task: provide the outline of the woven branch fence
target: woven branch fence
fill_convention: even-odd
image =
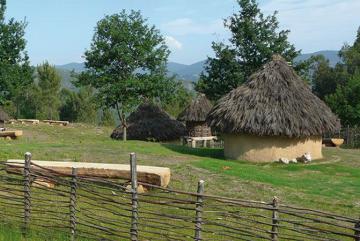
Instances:
[[[133,240],[197,240],[274,240],[345,240],[360,241],[360,219],[304,208],[300,208],[281,204],[276,197],[268,202],[261,202],[207,195],[204,181],[199,181],[196,193],[178,191],[138,182],[136,168],[136,154],[130,154],[131,174],[131,180],[116,180],[102,179],[77,175],[77,169],[72,169],[72,175],[66,176],[48,169],[38,166],[31,162],[31,153],[26,153],[25,158],[25,163],[21,170],[21,175],[9,172],[11,164],[2,164],[0,171],[0,224],[10,230],[18,230],[25,239],[35,235],[37,240],[58,240],[50,237],[63,237],[59,240]],[[138,192],[139,184],[149,190],[145,193]],[[55,183],[54,187],[49,188],[43,183]]]

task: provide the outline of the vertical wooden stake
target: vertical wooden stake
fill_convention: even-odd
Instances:
[[[191,141],[191,146],[192,148],[196,148],[196,142],[193,138]]]
[[[278,204],[279,206],[278,198],[274,196],[272,204],[273,209],[272,218],[272,228],[271,237],[272,241],[278,241],[279,234],[278,231],[278,220],[279,216],[278,211]]]
[[[202,234],[201,236],[202,226],[202,221],[203,203],[203,196],[202,196],[204,192],[204,183],[206,183],[202,180],[201,179],[198,183],[197,197],[196,208],[195,228],[195,241],[199,241],[202,240]]]
[[[31,193],[30,189],[31,173],[30,174],[31,160],[32,156],[31,153],[27,152],[25,154],[24,173],[23,171],[24,179],[24,219],[23,236],[26,237],[28,233],[29,229],[30,220],[31,212]]]
[[[132,202],[132,216],[130,233],[131,235],[131,241],[137,241],[138,239],[138,199],[137,186],[138,188],[137,181],[137,165],[136,154],[131,152],[130,156],[130,160],[131,178],[131,182]]]
[[[355,225],[355,229],[358,229],[356,230],[355,231],[355,236],[357,236],[353,239],[356,241],[360,241],[360,218],[357,223]]]
[[[71,185],[70,196],[70,228],[71,234],[70,239],[71,241],[75,241],[76,239],[76,229],[77,223],[76,214],[77,194],[77,170],[76,168],[72,168],[72,175],[70,185]]]

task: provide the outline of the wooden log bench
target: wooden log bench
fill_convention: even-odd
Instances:
[[[69,125],[69,121],[64,121],[48,120],[42,120],[43,123],[46,123],[51,125],[53,124],[58,125],[65,126]]]
[[[130,165],[122,164],[108,164],[98,163],[76,162],[35,161],[34,161],[31,162],[34,164],[31,168],[35,171],[41,173],[42,171],[46,172],[47,170],[54,171],[59,175],[70,176],[72,172],[72,168],[77,168],[77,175],[81,177],[90,177],[114,179],[122,179],[129,180],[131,179],[130,170]],[[141,182],[163,187],[167,187],[170,181],[171,172],[169,168],[150,166],[145,166],[137,165],[137,173],[138,181]],[[6,163],[6,171],[10,173],[22,174],[24,165],[24,160],[8,160]]]
[[[340,138],[324,138],[322,142],[325,146],[330,147],[339,147],[344,143],[344,139]]]
[[[196,143],[199,142],[203,142],[203,146],[205,147],[207,146],[212,147],[214,146],[214,142],[218,139],[217,138],[216,136],[200,137],[192,137],[186,136],[182,138],[182,143],[186,145],[186,144],[191,143],[191,147],[194,148],[196,148]]]
[[[23,131],[19,130],[6,130],[4,131],[0,131],[0,137],[5,138],[11,139],[15,139],[23,135]]]
[[[8,121],[11,124],[19,123],[24,124],[33,124],[33,125],[41,123],[40,122],[40,121],[36,119],[12,119]]]

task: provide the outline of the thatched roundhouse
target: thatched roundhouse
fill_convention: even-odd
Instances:
[[[207,137],[212,136],[211,129],[208,125],[206,121],[207,114],[209,113],[213,106],[211,102],[208,100],[204,94],[199,94],[192,102],[183,112],[178,115],[178,120],[186,123],[186,128],[187,136],[194,137]]]
[[[328,106],[312,93],[307,84],[296,73],[281,56],[275,55],[272,61],[266,64],[257,72],[250,77],[248,81],[219,100],[209,114],[207,120],[210,126],[223,135],[225,154],[227,158],[260,162],[274,161],[280,158],[295,159],[309,152],[313,159],[322,159],[322,134],[326,132],[333,132],[339,129],[339,123],[337,118],[331,111]]]
[[[159,107],[153,104],[146,103],[139,106],[137,110],[130,115],[127,120],[128,127],[127,128],[127,139],[132,140],[157,141],[161,142],[168,141],[180,140],[180,137],[185,134],[185,126],[180,122],[170,117],[170,115],[168,114]],[[123,129],[121,125],[115,129],[111,135],[111,138],[116,139],[122,139],[123,135]]]
[[[0,107],[0,128],[3,128],[5,124],[5,122],[9,120],[9,117],[7,113]]]

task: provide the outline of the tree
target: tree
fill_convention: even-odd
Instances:
[[[356,72],[351,78],[345,86],[339,85],[334,93],[326,96],[326,102],[333,111],[338,115],[341,120],[342,125],[348,125],[355,126],[359,125],[360,121],[360,72]]]
[[[218,99],[238,86],[244,82],[244,75],[239,64],[236,60],[236,51],[221,43],[213,43],[213,48],[215,52],[216,56],[215,58],[209,58],[205,66],[205,72],[201,73],[200,79],[196,85],[195,83],[195,90],[204,93],[209,99],[214,100]]]
[[[94,96],[93,89],[88,86],[84,87],[81,87],[78,92],[72,91],[68,89],[62,89],[60,95],[61,103],[60,112],[60,119],[65,120],[72,122],[81,122],[95,124],[97,116],[97,110],[98,108],[94,100]]]
[[[360,26],[357,32],[357,37],[353,45],[351,46],[347,44],[344,45],[341,50],[339,54],[343,61],[346,67],[348,73],[352,75],[353,74],[360,69]]]
[[[327,76],[321,72],[317,74],[322,77],[324,81],[328,78],[334,78],[336,82],[337,86],[335,91],[325,96],[325,100],[331,108],[339,117],[343,125],[347,125],[358,126],[360,122],[360,28],[357,33],[357,37],[353,45],[345,44],[339,54],[342,59],[342,63],[337,64],[332,70],[333,72],[331,76]]]
[[[80,75],[78,84],[85,85],[90,85],[96,89],[96,98],[99,104],[105,107],[115,109],[124,129],[124,140],[126,140],[126,118],[143,99],[161,99],[166,97],[174,91],[175,85],[173,79],[166,76],[166,64],[169,52],[163,38],[155,27],[147,24],[147,20],[142,17],[139,11],[131,11],[128,15],[124,9],[121,13],[108,16],[98,22],[90,49],[85,52],[86,63],[85,61],[86,71]]]
[[[322,55],[312,57],[314,60],[313,66],[312,87],[313,92],[321,99],[324,100],[325,96],[334,93],[337,87],[338,83],[337,76],[336,76],[334,68],[331,67],[328,60]]]
[[[0,0],[0,74],[0,105],[7,101],[12,101],[15,105],[16,109],[15,114],[17,118],[20,114],[20,102],[24,99],[25,91],[33,82],[33,69],[30,65],[28,56],[25,50],[26,45],[26,41],[24,37],[27,23],[25,21],[19,22],[12,18],[7,21],[5,20],[6,0]]]
[[[39,89],[38,102],[39,106],[38,107],[37,118],[44,119],[48,119],[55,120],[59,119],[60,98],[61,78],[57,72],[55,67],[50,65],[48,62],[44,62],[44,63],[36,68],[37,72],[38,84]]]
[[[194,93],[184,87],[183,83],[179,82],[175,92],[172,93],[171,98],[168,99],[162,103],[161,104],[165,111],[174,117],[176,117],[189,105],[192,100],[194,96]]]
[[[296,51],[294,46],[288,42],[288,38],[289,30],[278,31],[279,23],[276,16],[277,12],[269,16],[265,16],[260,10],[256,0],[237,0],[240,7],[239,13],[236,13],[224,21],[225,27],[229,29],[232,35],[229,40],[230,44],[218,43],[213,43],[213,49],[215,53],[215,58],[208,58],[204,73],[202,73],[199,81],[195,87],[197,91],[205,93],[209,98],[215,100],[235,88],[246,80],[253,73],[265,63],[270,60],[273,54],[281,54],[287,61],[292,62],[301,51]]]
[[[107,109],[103,109],[102,111],[101,120],[100,124],[104,126],[108,126],[113,127],[115,126],[115,120],[113,114],[113,113],[110,108],[109,110],[107,107]]]
[[[80,89],[77,95],[78,97],[79,105],[78,103],[77,117],[76,121],[86,123],[95,124],[96,123],[98,106],[97,105],[94,98],[94,91],[92,87],[90,86],[85,86],[81,88]]]

